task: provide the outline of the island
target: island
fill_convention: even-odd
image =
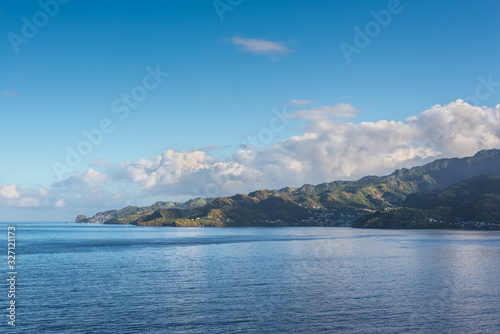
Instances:
[[[500,230],[500,150],[483,150],[471,157],[444,159],[439,159],[427,164],[409,169],[399,169],[387,176],[367,176],[355,181],[337,181],[315,185],[306,184],[298,188],[287,187],[279,190],[260,190],[247,194],[239,194],[229,197],[207,198],[196,198],[184,203],[172,202],[160,202],[144,207],[130,206],[120,210],[111,210],[98,213],[92,217],[81,215],[76,218],[76,223],[128,224],[143,226],[199,227],[286,226],[338,226],[362,228],[399,228],[406,229],[439,228]]]

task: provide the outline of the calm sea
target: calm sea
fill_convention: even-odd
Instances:
[[[0,333],[304,333],[500,333],[500,232],[367,230],[343,228],[170,228],[42,223],[16,223],[16,328],[7,325],[7,256],[2,256],[2,312]],[[7,223],[0,223],[2,234],[2,255],[7,252]]]

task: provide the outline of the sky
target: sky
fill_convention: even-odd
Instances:
[[[184,201],[194,197],[226,196],[265,188],[272,189],[387,174],[397,168],[420,165],[438,158],[469,156],[482,149],[500,148],[500,67],[498,59],[500,30],[499,1],[428,1],[424,0],[356,1],[269,1],[251,0],[108,1],[46,0],[34,1],[0,0],[0,221],[73,221],[77,214],[93,215],[99,211],[133,205],[149,205],[157,201]]]

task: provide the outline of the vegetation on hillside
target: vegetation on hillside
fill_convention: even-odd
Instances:
[[[354,222],[353,227],[378,228],[466,228],[489,229],[500,229],[500,177],[495,175],[481,175],[454,185],[444,190],[412,194],[403,202],[401,208],[387,209],[363,216]]]
[[[328,213],[329,226],[339,225],[332,220],[343,220],[341,225],[345,225],[345,217],[357,217],[364,213],[377,211],[377,222],[363,223],[365,227],[376,226],[384,227],[380,220],[387,214],[393,215],[390,226],[395,227],[397,221],[402,221],[413,214],[416,218],[414,226],[429,226],[425,221],[427,212],[410,211],[408,203],[426,201],[414,195],[419,193],[438,192],[457,183],[479,175],[490,174],[500,175],[500,150],[479,151],[474,157],[446,159],[440,159],[425,165],[408,169],[400,169],[387,176],[368,176],[356,181],[337,181],[315,185],[306,184],[299,188],[288,187],[278,190],[258,190],[247,195],[239,194],[234,196],[211,199],[199,198],[185,203],[159,202],[149,207],[128,207],[124,209],[107,211],[91,218],[79,216],[77,220],[81,222],[103,222],[111,224],[129,224],[163,226],[261,226],[310,225],[315,217],[326,216],[320,212]],[[499,198],[483,195],[478,201],[483,220],[490,216],[495,217]],[[452,216],[458,206],[450,206],[448,214]],[[439,209],[443,218],[447,214]],[[360,227],[361,220],[355,225]],[[403,205],[406,209],[397,209]],[[416,207],[412,209],[428,210]]]

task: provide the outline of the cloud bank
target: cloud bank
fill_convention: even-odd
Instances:
[[[20,189],[15,185],[0,186],[0,206],[50,206],[55,207],[96,205],[105,203],[112,207],[119,207],[123,204],[145,197],[166,200],[176,196],[201,197],[222,196],[248,192],[258,189],[301,185],[307,183],[315,184],[340,179],[356,179],[366,175],[381,175],[389,173],[398,168],[420,165],[438,158],[469,156],[482,149],[500,148],[500,104],[493,108],[471,106],[460,99],[447,105],[437,105],[417,115],[409,117],[403,122],[387,121],[352,123],[338,119],[354,117],[358,112],[352,105],[344,104],[303,110],[289,114],[289,118],[309,120],[302,135],[291,137],[265,149],[250,148],[246,147],[236,151],[230,161],[220,161],[209,155],[211,150],[203,149],[179,152],[168,150],[154,157],[117,164],[100,163],[101,172],[90,168],[85,172],[56,183],[49,189]]]

